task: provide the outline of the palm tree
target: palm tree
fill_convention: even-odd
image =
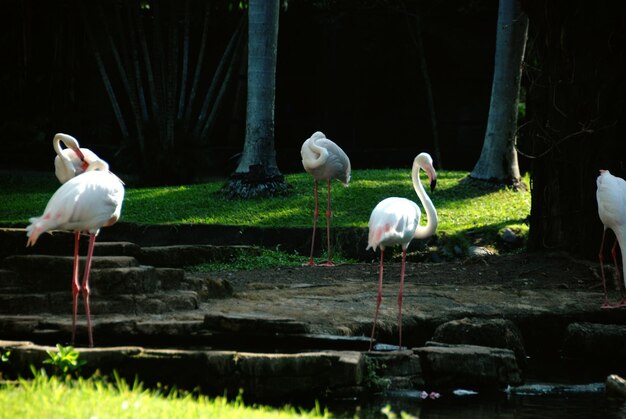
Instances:
[[[483,146],[479,160],[470,174],[470,178],[497,183],[523,187],[519,170],[516,147],[517,118],[521,73],[521,66],[524,56],[528,26],[528,18],[521,8],[519,0],[500,0],[498,13],[494,73],[488,122]]]
[[[250,0],[248,14],[248,70],[246,132],[244,147],[238,166],[223,191],[228,197],[250,198],[262,196],[272,196],[286,193],[289,188],[277,166],[274,139],[275,76],[276,70],[279,11],[279,0]]]

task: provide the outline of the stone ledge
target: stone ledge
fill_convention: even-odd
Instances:
[[[439,391],[444,391],[456,388],[463,388],[477,390],[496,390],[511,386],[522,384],[522,375],[516,361],[515,355],[512,350],[470,345],[455,345],[433,344],[434,346],[427,346],[413,349],[420,357],[424,379],[427,387]]]
[[[365,369],[363,353],[346,351],[340,352],[329,351],[288,354],[271,354],[228,351],[155,349],[127,346],[122,347],[79,349],[80,359],[88,361],[81,371],[83,376],[90,376],[97,369],[106,375],[114,370],[131,382],[137,377],[148,386],[165,383],[187,389],[199,389],[206,394],[235,396],[242,388],[247,401],[316,400],[331,398],[336,394],[345,395],[350,392],[363,392]],[[0,371],[5,377],[30,376],[30,366],[51,368],[42,362],[49,357],[47,351],[56,351],[54,347],[36,345],[30,342],[0,341],[0,351],[11,350],[9,362],[0,364]]]

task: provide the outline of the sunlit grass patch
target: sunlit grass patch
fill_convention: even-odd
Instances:
[[[328,417],[329,413],[323,411],[318,407],[311,410],[303,410],[288,406],[281,408],[245,405],[240,396],[232,402],[223,397],[213,398],[182,391],[171,390],[147,389],[137,382],[129,385],[117,376],[112,380],[102,377],[70,380],[38,373],[34,379],[21,379],[17,382],[0,384],[0,417],[29,418],[54,417],[63,418],[226,418],[317,418]]]
[[[121,221],[145,224],[175,224],[180,223],[270,227],[310,227],[313,219],[314,203],[312,178],[307,173],[288,174],[285,179],[293,187],[290,196],[249,200],[228,200],[218,193],[224,181],[214,181],[201,184],[150,188],[127,186]],[[468,173],[457,171],[438,171],[437,189],[430,195],[439,215],[438,233],[450,236],[480,229],[488,229],[496,232],[506,226],[523,226],[530,212],[530,191],[519,192],[503,189],[483,188],[476,184],[460,182]],[[366,227],[372,210],[378,202],[387,197],[396,196],[418,201],[412,186],[409,169],[353,170],[351,185],[345,188],[338,182],[332,182],[331,198],[332,225],[342,227]],[[0,214],[0,224],[28,223],[28,218],[42,213],[48,200],[59,186],[54,174],[50,173],[1,175],[2,204]],[[327,184],[323,182],[319,183],[320,224],[325,226]]]

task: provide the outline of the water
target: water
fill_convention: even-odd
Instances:
[[[599,382],[587,385],[570,387],[561,385],[556,391],[553,385],[538,384],[525,386],[528,391],[517,393],[501,393],[493,395],[484,395],[480,394],[459,396],[447,394],[435,400],[421,398],[420,392],[396,392],[372,399],[360,407],[356,405],[351,406],[345,405],[337,410],[330,408],[331,412],[340,416],[366,418],[384,418],[396,414],[398,418],[403,413],[422,419],[541,419],[551,418],[558,419],[616,419],[626,418],[626,405],[623,401],[607,398],[604,393],[604,385]],[[390,412],[385,414],[383,410]]]
[[[348,417],[371,418],[388,418],[392,415],[381,413],[383,409],[388,409],[399,418],[402,412],[420,419],[613,419],[626,419],[626,401],[606,397],[604,382],[606,377],[614,371],[625,377],[625,371],[616,371],[611,367],[585,362],[555,360],[535,361],[529,362],[526,371],[526,384],[497,393],[477,393],[461,391],[456,395],[448,393],[435,400],[428,398],[424,399],[421,391],[411,391],[393,392],[372,398],[366,401],[347,403],[329,410],[335,414]]]

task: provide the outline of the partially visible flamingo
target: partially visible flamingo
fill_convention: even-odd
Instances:
[[[617,305],[611,305],[608,301],[607,290],[604,269],[604,242],[607,229],[612,229],[616,237],[611,252],[616,271],[619,277],[619,268],[616,257],[616,247],[619,241],[622,257],[622,262],[626,261],[626,181],[619,177],[614,176],[607,170],[600,170],[600,174],[597,179],[597,190],[596,194],[598,207],[598,213],[604,228],[598,257],[600,263],[602,280],[604,292],[604,301],[601,308],[626,307],[626,299],[620,282],[620,292],[621,298]],[[626,271],[624,277],[626,280]]]
[[[55,175],[62,184],[76,176],[85,172],[89,165],[97,161],[101,160],[95,153],[88,149],[84,148],[80,148],[78,141],[73,137],[69,135],[61,133],[57,133],[53,139],[53,147],[57,155],[54,160],[55,168]],[[68,148],[62,149],[60,143],[62,142]]]
[[[415,157],[412,168],[412,180],[413,186],[426,212],[427,218],[427,223],[424,227],[419,225],[421,214],[419,206],[414,202],[405,198],[393,197],[387,198],[380,202],[373,210],[368,224],[369,228],[368,245],[367,249],[380,247],[380,262],[379,283],[370,346],[371,351],[382,295],[383,273],[383,257],[385,247],[401,244],[402,250],[402,261],[400,279],[400,288],[398,296],[398,312],[399,346],[402,346],[402,306],[407,247],[408,247],[413,238],[426,238],[434,234],[438,224],[438,218],[436,210],[420,181],[419,174],[421,168],[427,173],[432,193],[436,185],[436,174],[431,156],[426,153],[422,153]]]
[[[89,277],[96,236],[101,228],[113,225],[120,217],[124,193],[123,181],[109,171],[108,164],[102,160],[98,160],[89,165],[86,172],[70,179],[58,188],[49,201],[41,217],[30,218],[30,225],[26,228],[28,237],[27,246],[34,246],[39,236],[44,232],[56,229],[75,231],[75,242],[72,287],[73,298],[72,343],[74,345],[76,330],[77,304],[78,293],[82,291],[87,319],[89,346],[93,348],[93,339],[89,300],[90,291],[89,284]],[[82,285],[78,281],[79,260],[78,253],[80,232],[85,232],[89,234],[89,243]]]
[[[318,181],[326,181],[328,186],[326,218],[327,220],[327,234],[328,260],[322,266],[333,266],[330,242],[330,230],[331,208],[330,200],[331,190],[331,180],[336,179],[348,186],[351,174],[351,168],[350,161],[347,155],[339,146],[329,139],[321,132],[317,131],[308,139],[303,144],[301,149],[302,163],[305,171],[312,175],[314,179],[314,185],[315,205],[310,257],[309,261],[306,265],[311,266],[315,265],[313,254],[315,240],[316,226],[319,213],[318,204]]]

